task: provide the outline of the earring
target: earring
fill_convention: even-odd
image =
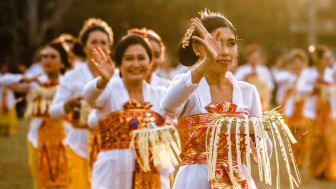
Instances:
[[[196,52],[196,56],[200,58],[201,54],[200,52]]]

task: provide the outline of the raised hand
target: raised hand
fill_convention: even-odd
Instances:
[[[221,30],[217,30],[215,37],[215,38],[209,33],[203,25],[201,21],[197,18],[193,19],[191,19],[192,23],[192,25],[196,28],[200,35],[200,37],[194,36],[193,35],[193,39],[199,42],[203,47],[206,52],[207,56],[208,57],[212,59],[214,61],[216,61],[217,57],[221,50],[221,41],[220,43]]]
[[[96,48],[98,49],[93,49],[93,51],[94,59],[91,59],[98,71],[101,77],[102,82],[107,83],[113,75],[114,73],[115,65],[111,59],[110,56],[106,56],[106,55],[101,48]]]
[[[81,104],[81,100],[83,99],[83,96],[76,96],[72,98],[67,101],[64,105],[64,109],[66,113],[68,113],[72,111],[74,107],[80,108]]]

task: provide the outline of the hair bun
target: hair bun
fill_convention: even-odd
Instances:
[[[187,66],[189,67],[194,65],[198,60],[198,58],[195,54],[193,50],[193,49],[192,45],[186,46],[183,49],[183,38],[178,47],[178,56],[179,60],[182,65]],[[189,42],[192,43],[192,41]]]

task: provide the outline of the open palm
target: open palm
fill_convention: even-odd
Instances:
[[[193,36],[193,39],[199,42],[203,47],[206,52],[207,56],[208,57],[215,61],[217,59],[217,55],[220,54],[221,48],[220,35],[221,37],[221,30],[218,30],[216,33],[216,37],[214,38],[206,29],[202,23],[197,17],[196,19],[192,19],[193,25],[198,31],[201,37]]]
[[[106,56],[106,55],[101,48],[98,48],[93,50],[94,59],[91,60],[94,64],[103,80],[107,81],[108,82],[113,75],[114,73],[115,65],[111,59],[110,56]]]

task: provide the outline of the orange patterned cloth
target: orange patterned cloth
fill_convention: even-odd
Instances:
[[[198,114],[196,115],[188,116],[183,118],[178,121],[178,129],[182,148],[180,156],[183,165],[198,164],[207,164],[206,155],[206,134],[209,124],[213,121],[212,114]],[[228,153],[227,136],[225,131],[221,131],[217,154],[216,174],[215,179],[211,181],[211,189],[229,188],[232,187],[242,189],[247,189],[247,184],[246,180],[239,172],[237,160],[236,143],[236,134],[231,135],[231,144],[234,176],[233,180],[230,179],[229,174]],[[240,112],[235,112],[237,105],[227,102],[223,102],[216,104],[210,104],[205,108],[211,113],[218,113],[224,117],[243,118],[246,113]],[[246,150],[245,141],[246,135],[239,135],[240,150],[242,158],[242,161]],[[210,136],[208,136],[207,144],[210,144]]]
[[[65,147],[62,142],[65,138],[65,130],[62,121],[56,121],[49,118],[42,118],[42,121],[38,131],[38,157],[39,177],[42,188],[52,188],[67,189],[70,183],[68,164]]]
[[[139,103],[135,99],[131,99],[123,105],[125,109],[114,112],[104,117],[99,120],[99,124],[101,135],[101,151],[111,150],[118,149],[129,149],[130,143],[132,139],[133,134],[133,130],[139,129],[146,128],[149,122],[155,122],[157,126],[162,126],[164,123],[164,118],[159,114],[148,109],[153,105],[149,102]],[[155,164],[153,161],[153,158],[148,158],[151,159],[149,172],[144,172],[139,165],[137,161],[135,161],[135,170],[133,174],[133,184],[132,189],[161,189],[160,174],[159,168]],[[149,156],[153,156],[150,153]]]

